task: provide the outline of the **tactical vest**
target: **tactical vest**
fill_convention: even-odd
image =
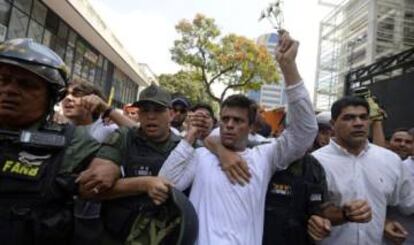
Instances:
[[[136,217],[142,212],[155,213],[157,212],[157,208],[146,194],[135,196],[120,198],[104,202],[102,208],[102,217],[104,221],[105,230],[118,240],[123,241],[127,238]],[[124,158],[121,165],[123,169],[124,177],[157,176],[165,160],[169,157],[170,151],[166,152],[162,152],[155,147],[147,143],[148,141],[137,134],[133,127],[127,134],[126,145],[126,152],[123,153]],[[178,140],[172,149],[178,144]]]
[[[276,244],[285,245],[292,245],[313,244],[307,233],[307,220],[318,208],[325,198],[326,186],[324,170],[317,160],[312,155],[306,155],[296,162],[291,164],[288,169],[275,173],[272,178],[269,184],[266,196],[264,232],[263,241],[264,245]]]
[[[52,149],[45,147],[40,147],[28,145],[23,145],[14,141],[3,139],[0,142],[0,236],[1,244],[69,244],[72,226],[71,196],[63,190],[61,184],[63,181],[58,175],[65,150],[64,146]],[[70,141],[74,131],[74,127],[69,126],[53,133],[66,136],[66,146]]]

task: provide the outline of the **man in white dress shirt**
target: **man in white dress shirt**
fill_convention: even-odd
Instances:
[[[179,189],[183,190],[192,184],[190,197],[199,217],[199,231],[198,244],[239,244],[254,245],[261,244],[263,229],[265,196],[269,180],[275,171],[284,169],[292,162],[303,155],[312,143],[317,131],[316,120],[308,94],[298,73],[295,61],[298,47],[298,43],[290,38],[288,33],[284,33],[276,56],[285,79],[290,113],[290,125],[279,138],[271,143],[257,146],[250,149],[246,148],[248,135],[256,114],[256,108],[253,102],[243,95],[234,95],[225,100],[221,106],[220,121],[220,139],[223,146],[239,153],[242,158],[247,162],[251,176],[250,183],[245,186],[232,184],[220,166],[220,162],[216,156],[205,148],[200,148],[196,150],[191,146],[195,141],[198,129],[197,117],[195,117],[186,136],[171,154],[161,169],[160,174],[168,179]]]
[[[365,100],[355,97],[344,97],[334,103],[331,110],[335,136],[328,145],[313,153],[325,169],[328,186],[328,198],[335,206],[343,208],[341,225],[332,228],[328,237],[323,240],[321,244],[349,245],[356,244],[381,244],[386,214],[387,206],[395,206],[406,214],[414,213],[414,182],[412,176],[405,169],[398,155],[384,148],[368,143],[369,113],[369,106]],[[316,223],[311,221],[314,229]],[[323,232],[322,228],[318,231]]]

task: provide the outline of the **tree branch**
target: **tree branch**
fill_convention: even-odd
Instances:
[[[249,77],[244,80],[244,81],[240,83],[234,84],[229,85],[225,88],[220,97],[220,102],[223,101],[225,95],[229,89],[232,89],[242,87],[247,85],[253,78],[255,74],[256,73],[251,73]]]
[[[229,71],[233,69],[234,67],[234,65],[233,65],[231,66],[230,66],[220,71],[219,73],[212,77],[212,79],[208,82],[209,86],[219,77]]]

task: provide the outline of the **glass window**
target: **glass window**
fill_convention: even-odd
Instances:
[[[14,5],[27,14],[29,14],[31,9],[32,0],[15,0],[14,3]]]
[[[54,35],[53,34],[51,40],[50,44],[50,48],[56,52],[63,60],[64,58],[66,46],[66,42],[59,38]]]
[[[45,24],[46,29],[50,31],[53,34],[57,34],[59,22],[59,17],[51,11],[47,11],[46,19]]]
[[[76,39],[77,35],[74,31],[70,30],[68,38],[68,45],[72,47],[75,47]]]
[[[68,39],[67,38],[68,32],[69,31],[68,27],[64,22],[60,21],[60,23],[57,36],[61,38],[64,40]]]
[[[77,48],[76,52],[75,53],[75,58],[73,69],[73,74],[79,75],[80,77],[81,73],[83,60],[83,52],[82,54],[81,49]],[[78,44],[79,46],[79,41]]]
[[[94,85],[95,83],[98,87],[103,88],[103,84],[104,84],[101,77],[102,75],[102,69],[98,67],[96,67],[95,72]]]
[[[93,82],[94,80],[95,75],[96,71],[96,70],[95,66],[92,65],[89,70],[89,72],[88,81]]]
[[[74,49],[72,47],[68,46],[66,52],[65,59],[65,63],[67,66],[69,70],[69,73],[71,73],[72,69],[72,64],[74,56]]]
[[[44,32],[43,39],[42,43],[47,46],[50,47],[51,39],[52,37],[52,33],[50,31],[46,30]]]
[[[26,36],[26,32],[29,20],[27,16],[16,8],[12,8],[12,12],[9,25],[8,34],[8,39],[17,38],[21,38]]]
[[[0,0],[0,24],[4,24],[2,25],[7,26],[9,20],[10,10],[11,7],[10,3],[9,3],[4,0]]]
[[[89,72],[90,66],[90,62],[89,62],[85,60],[84,61],[84,62],[81,73],[81,77],[86,80],[88,79]]]
[[[82,63],[82,59],[77,57],[75,60],[75,62],[73,68],[73,74],[76,75],[80,76],[81,75]]]
[[[33,4],[32,15],[32,19],[34,19],[42,25],[44,26],[47,13],[47,9],[39,0],[35,0]]]
[[[99,54],[98,57],[97,66],[100,68],[102,68],[103,62],[103,56]]]
[[[33,38],[34,41],[41,43],[42,41],[43,31],[43,27],[35,21],[31,20],[29,26],[28,36],[29,38]]]

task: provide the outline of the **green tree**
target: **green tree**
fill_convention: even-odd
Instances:
[[[214,101],[219,102],[223,100],[228,90],[245,91],[249,89],[259,89],[262,84],[267,83],[277,83],[278,79],[278,75],[275,62],[265,47],[256,44],[251,40],[244,37],[233,34],[226,35],[219,39],[220,31],[213,18],[208,18],[198,13],[195,18],[191,22],[187,20],[180,21],[176,26],[176,30],[180,34],[180,38],[174,42],[174,47],[171,49],[172,59],[179,64],[195,72],[204,86],[207,93]],[[212,85],[219,83],[223,84],[224,88],[219,97],[212,92]]]
[[[193,104],[200,102],[210,103],[213,101],[209,97],[205,90],[203,85],[197,73],[189,71],[184,71],[182,70],[174,74],[163,74],[158,77],[159,82],[161,86],[168,90],[172,94],[181,94],[187,97]]]

